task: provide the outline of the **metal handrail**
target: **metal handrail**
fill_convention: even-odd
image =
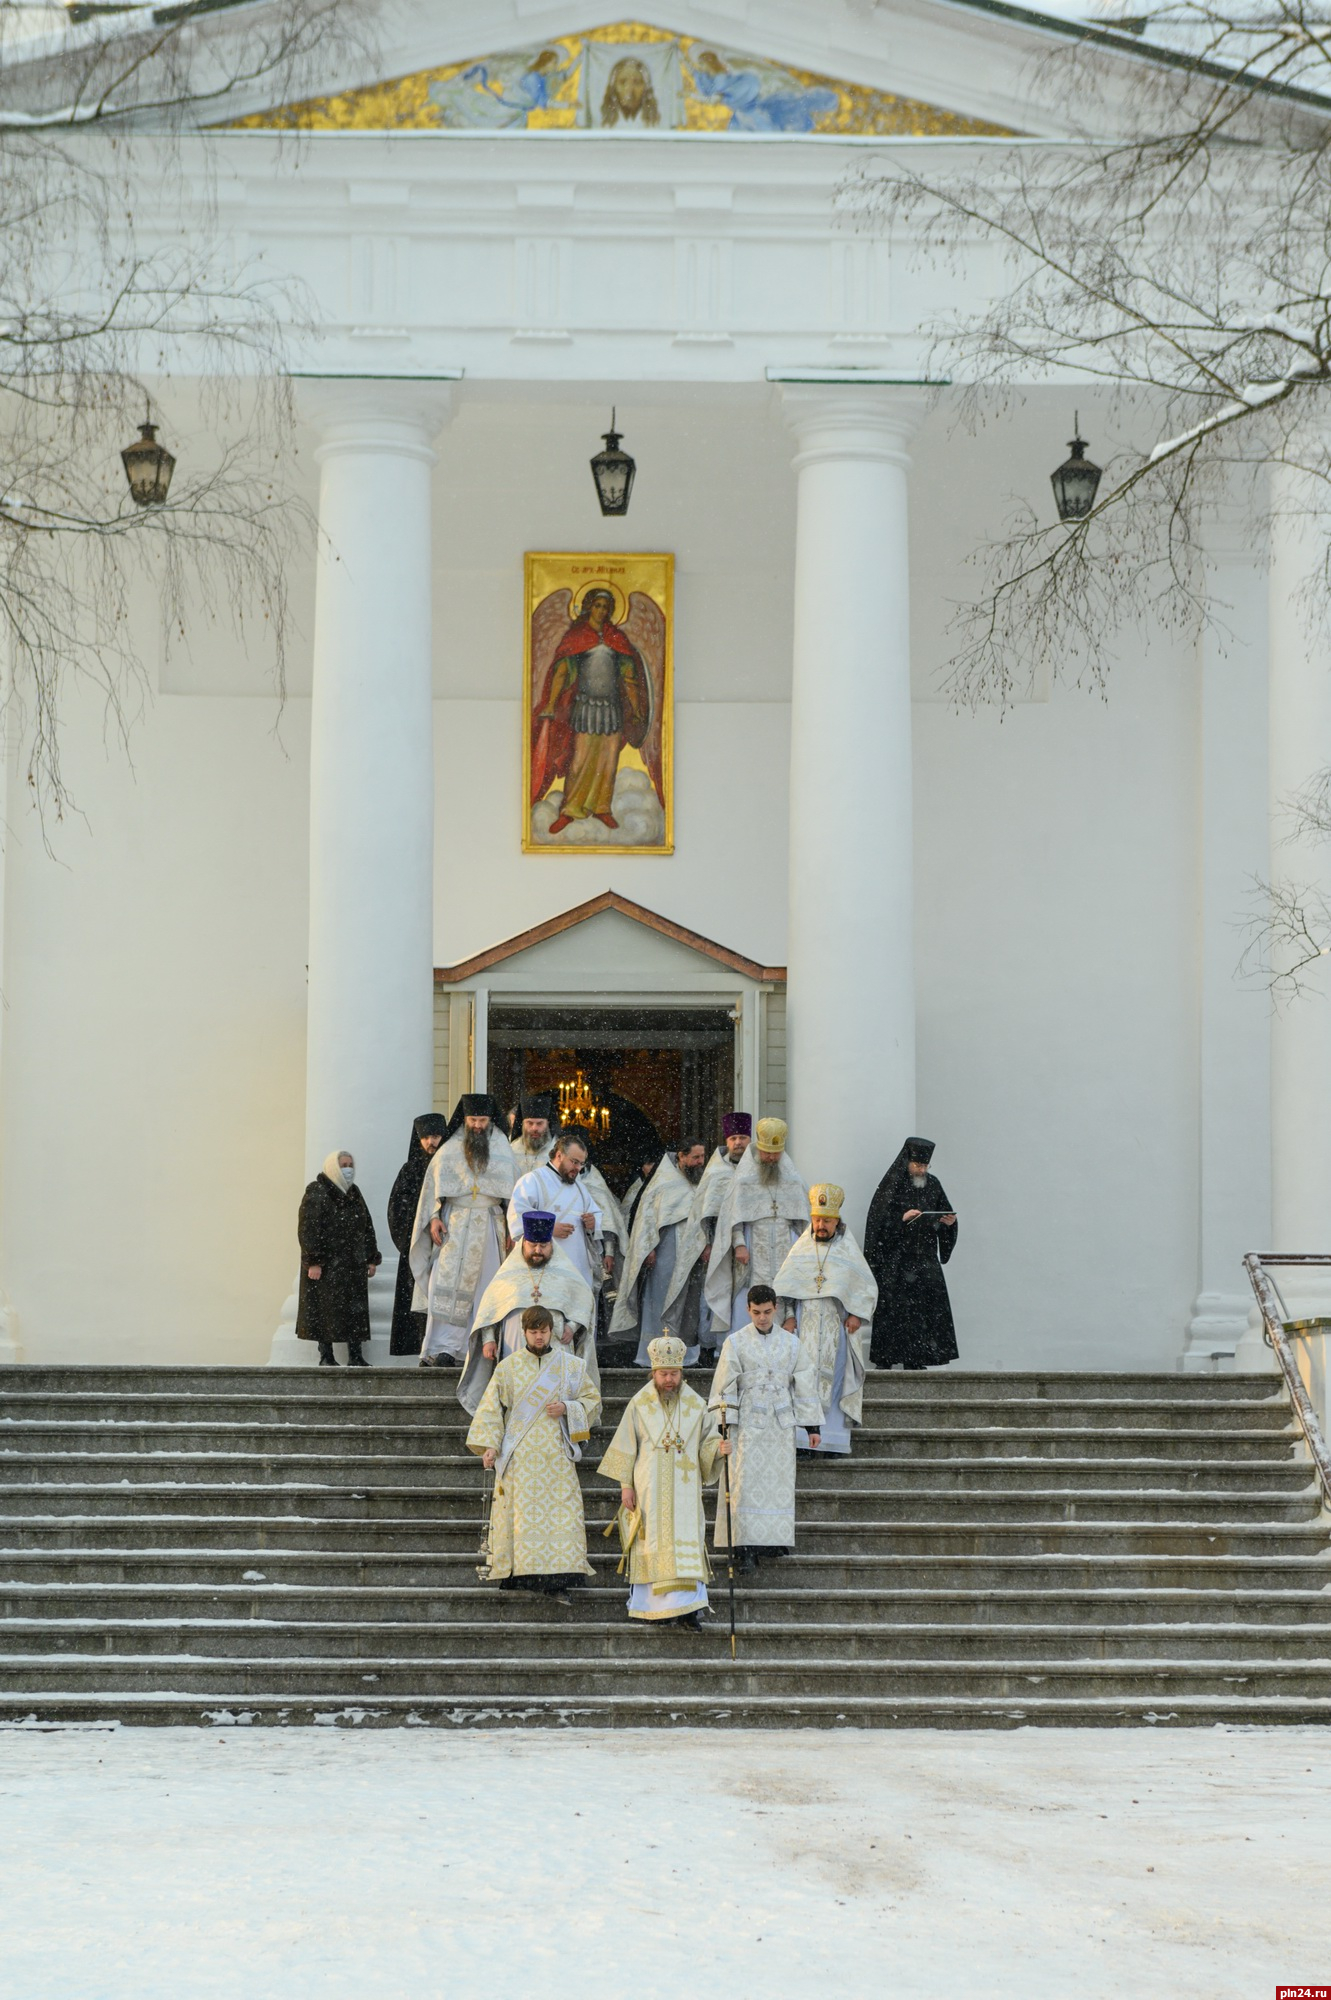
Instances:
[[[1331,1457],[1318,1418],[1296,1365],[1289,1339],[1291,1331],[1296,1337],[1324,1329],[1314,1320],[1299,1322],[1290,1320],[1283,1299],[1266,1266],[1331,1268],[1331,1255],[1301,1254],[1248,1253],[1243,1259],[1265,1327],[1265,1336],[1273,1350],[1282,1371],[1322,1489],[1324,1502],[1331,1508]]]

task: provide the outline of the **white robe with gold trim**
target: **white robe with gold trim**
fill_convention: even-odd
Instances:
[[[763,1180],[757,1155],[751,1146],[736,1169],[718,1211],[705,1288],[705,1300],[714,1314],[734,1332],[748,1327],[747,1290],[755,1284],[773,1285],[778,1270],[809,1220],[808,1190],[786,1153],[782,1153],[774,1180]],[[742,1246],[748,1251],[748,1263],[737,1262],[734,1252]]]
[[[706,1583],[711,1573],[705,1543],[705,1516],[701,1488],[717,1478],[719,1432],[717,1418],[688,1384],[663,1402],[651,1382],[630,1399],[614,1437],[598,1468],[600,1475],[635,1490],[642,1522],[628,1552],[629,1616],[646,1620],[672,1618],[707,1607]]]
[[[600,1380],[595,1341],[595,1301],[589,1286],[557,1242],[548,1263],[529,1265],[520,1242],[515,1245],[482,1296],[477,1307],[458,1390],[459,1400],[471,1414],[477,1409],[497,1362],[526,1345],[521,1322],[522,1311],[533,1305],[543,1305],[553,1313],[555,1343],[568,1346],[583,1362],[599,1396]],[[488,1338],[500,1350],[493,1361],[486,1360],[483,1350]]]
[[[444,1352],[457,1359],[464,1356],[477,1302],[502,1263],[505,1255],[505,1204],[515,1184],[511,1147],[497,1127],[491,1127],[488,1165],[476,1172],[466,1158],[463,1131],[459,1130],[433,1156],[422,1184],[408,1257],[415,1282],[413,1308],[428,1313],[422,1357]],[[446,1229],[443,1244],[435,1249],[429,1226],[438,1213]]]
[[[817,1372],[819,1397],[824,1413],[819,1452],[830,1456],[850,1454],[852,1428],[861,1425],[867,1346],[878,1295],[876,1282],[853,1235],[842,1224],[829,1244],[819,1244],[809,1228],[794,1245],[778,1273],[775,1289],[793,1305],[798,1335]],[[808,1430],[798,1430],[797,1448],[808,1448]],[[862,1323],[853,1335],[845,1327],[850,1315]]]
[[[514,1413],[546,1364],[551,1364],[550,1400],[562,1400],[568,1408],[564,1419],[550,1417],[542,1411],[513,1450],[502,1475],[497,1474],[491,1505],[487,1557],[488,1581],[502,1581],[511,1577],[590,1575],[581,1491],[577,1471],[580,1448],[600,1414],[600,1397],[587,1378],[583,1364],[564,1350],[550,1350],[539,1356],[525,1347],[498,1364],[469,1428],[466,1447],[477,1455],[501,1448]]]

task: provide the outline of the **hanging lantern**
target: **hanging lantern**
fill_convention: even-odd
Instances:
[[[1102,473],[1101,469],[1085,457],[1086,443],[1079,435],[1069,442],[1070,457],[1050,476],[1060,520],[1070,522],[1084,519],[1092,510]],[[1079,417],[1074,412],[1074,430],[1079,429]]]
[[[594,456],[590,462],[602,516],[626,516],[636,470],[635,460],[621,448],[621,438],[615,427],[615,412],[613,408],[611,428],[604,435],[604,450]]]
[[[121,454],[132,498],[136,504],[143,507],[163,504],[166,500],[175,463],[173,455],[157,442],[156,425],[145,421],[140,427],[140,438],[125,448]]]

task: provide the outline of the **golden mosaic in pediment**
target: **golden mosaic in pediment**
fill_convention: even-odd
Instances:
[[[1009,129],[912,99],[819,75],[703,40],[634,22],[623,22],[485,57],[453,63],[327,97],[313,98],[236,122],[245,127],[315,130],[614,130],[621,133],[676,131],[779,135],[952,136],[1005,135]]]

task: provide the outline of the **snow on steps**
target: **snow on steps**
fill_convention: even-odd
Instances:
[[[614,1494],[584,1466],[596,1575],[568,1612],[476,1583],[481,1484],[446,1372],[17,1368],[0,1379],[0,1727],[53,1721],[469,1727],[708,1725],[990,1726],[1331,1720],[1331,1536],[1285,1400],[1269,1378],[1098,1375],[871,1375],[853,1460],[800,1465],[800,1553],[741,1586],[739,1660],[732,1666],[722,1618],[701,1635],[628,1626],[612,1557],[598,1533]],[[642,1379],[623,1370],[606,1377],[608,1423]]]

